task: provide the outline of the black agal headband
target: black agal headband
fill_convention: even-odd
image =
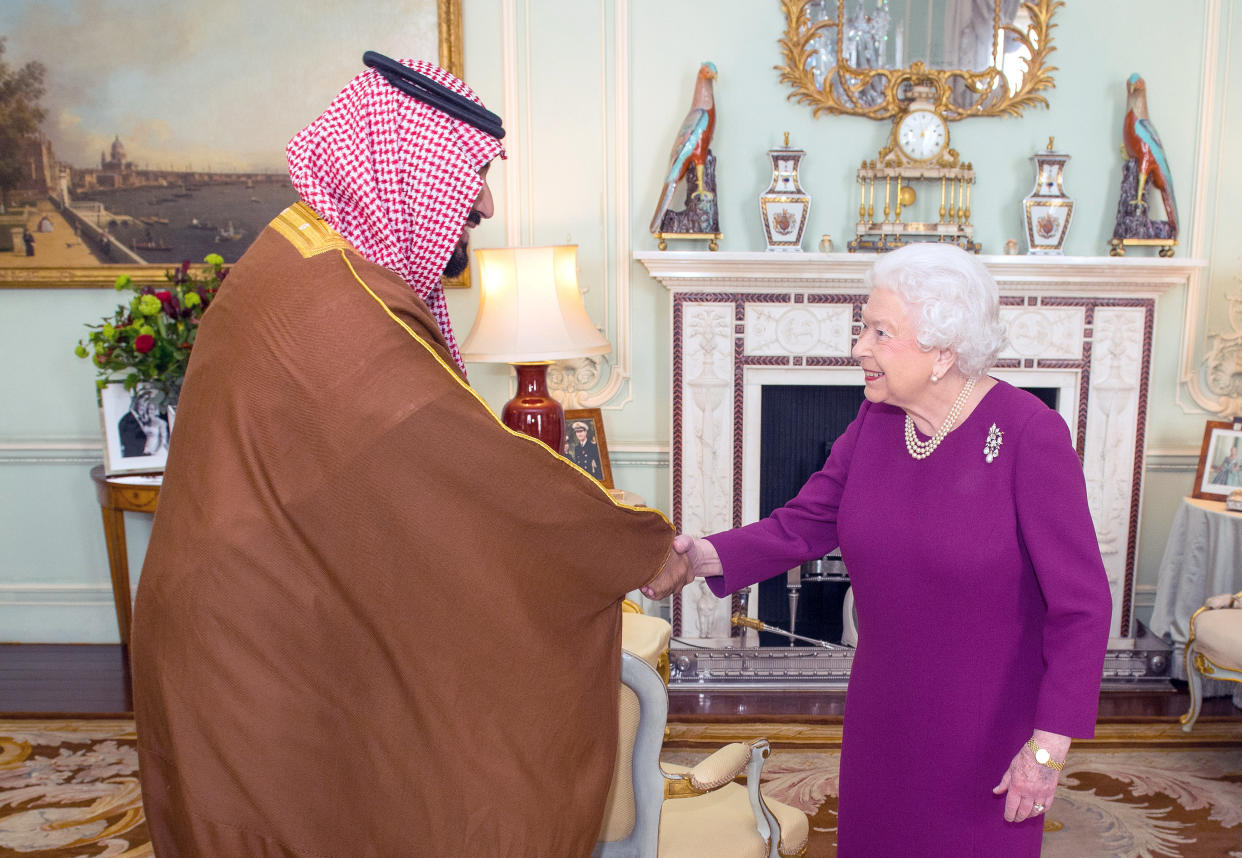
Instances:
[[[433,107],[498,139],[503,139],[505,135],[501,118],[496,114],[429,77],[399,62],[373,51],[367,51],[363,56],[363,64],[376,70],[393,86],[408,95]]]

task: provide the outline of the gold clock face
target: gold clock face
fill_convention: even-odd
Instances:
[[[913,161],[928,161],[940,154],[946,147],[948,140],[947,126],[944,120],[934,112],[926,110],[916,110],[910,112],[903,117],[897,127],[896,143],[903,153]]]

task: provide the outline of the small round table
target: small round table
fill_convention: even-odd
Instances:
[[[124,476],[105,477],[103,465],[95,465],[89,473],[94,482],[102,516],[116,613],[121,644],[127,647],[129,643],[132,611],[124,516],[125,511],[155,514],[162,480],[162,475]]]

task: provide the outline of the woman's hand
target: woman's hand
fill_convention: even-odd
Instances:
[[[1038,763],[1031,748],[1025,743],[1015,756],[1000,782],[992,791],[997,794],[1007,793],[1004,811],[1005,820],[1012,822],[1020,822],[1032,816],[1047,812],[1052,806],[1059,777],[1059,771]],[[1038,746],[1049,751],[1052,760],[1064,762],[1070,743],[1070,737],[1044,731],[1036,730],[1033,735]]]
[[[708,540],[679,533],[675,538],[673,544],[674,551],[687,556],[695,576],[704,578],[723,575],[722,565],[715,547]]]

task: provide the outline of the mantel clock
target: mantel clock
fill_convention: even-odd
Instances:
[[[849,251],[865,250],[886,251],[916,240],[935,240],[954,243],[966,250],[979,252],[970,221],[970,197],[975,175],[971,164],[962,162],[957,151],[949,147],[950,135],[943,108],[944,98],[937,98],[937,86],[931,82],[917,82],[910,87],[911,96],[903,111],[895,116],[887,144],[872,161],[863,161],[856,176],[860,191],[859,217],[856,238],[847,244]],[[882,207],[877,211],[877,193]]]

